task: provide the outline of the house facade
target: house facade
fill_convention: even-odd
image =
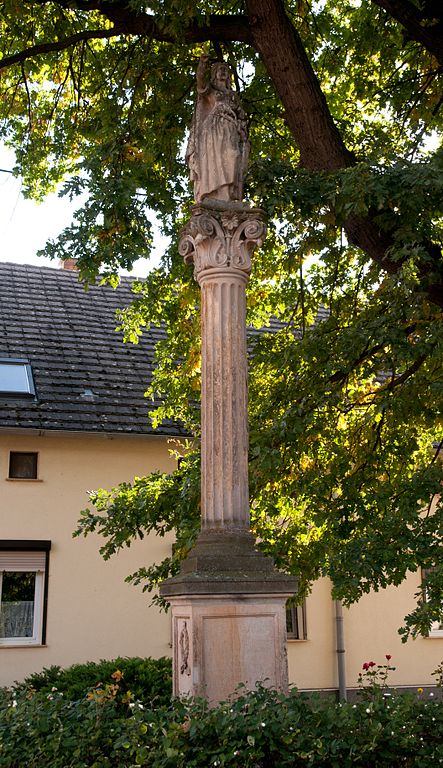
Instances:
[[[75,271],[2,263],[0,271],[0,685],[6,685],[53,664],[67,666],[73,663],[119,656],[162,656],[171,654],[170,616],[150,605],[150,596],[125,582],[126,575],[167,555],[174,540],[149,536],[105,562],[99,554],[100,537],[72,538],[81,510],[88,506],[88,491],[108,488],[156,470],[171,471],[176,467],[170,443],[181,437],[180,425],[169,423],[154,431],[147,415],[153,404],[143,397],[153,371],[154,349],[162,330],[147,330],[138,345],[124,345],[116,332],[115,310],[131,303],[131,280],[124,278],[117,290],[103,286],[84,290]],[[355,688],[364,661],[386,662],[387,654],[396,670],[389,677],[391,685],[413,687],[433,685],[432,673],[443,659],[443,630],[402,645],[397,629],[412,606],[421,574],[411,574],[401,586],[365,596],[359,603],[344,611],[341,623],[326,578],[316,583],[304,606],[289,615],[288,654],[289,680],[303,690],[337,690],[339,686],[338,661],[341,655],[347,688]],[[342,623],[344,631],[343,653],[337,655],[337,626]]]

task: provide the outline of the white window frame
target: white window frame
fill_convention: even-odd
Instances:
[[[290,612],[292,615],[292,624],[297,626],[298,630],[298,635],[293,632],[287,632],[287,640],[293,642],[307,641],[308,640],[306,614],[306,600],[304,600],[302,604],[297,605],[286,605],[286,613]]]
[[[429,635],[430,638],[443,638],[443,623],[437,622],[433,622],[433,623],[430,630]]]
[[[430,631],[428,636],[432,638],[443,638],[443,621],[439,622],[440,621],[436,621],[432,623]]]
[[[19,385],[14,387],[4,387],[1,375],[0,378],[0,396],[20,398],[25,397],[35,397],[36,393],[32,370],[29,360],[18,358],[2,358],[0,360],[0,366],[6,366],[17,369],[23,374],[22,382],[24,386]]]
[[[35,573],[33,625],[32,637],[0,637],[0,646],[19,646],[42,645],[45,587],[45,582],[47,554],[44,550],[12,550],[0,551],[0,612],[1,610],[1,601],[3,574],[9,572]]]

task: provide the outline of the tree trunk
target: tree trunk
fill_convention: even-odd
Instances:
[[[443,66],[443,52],[442,7],[437,9],[428,16],[415,5],[407,0],[372,0],[373,3],[383,9],[390,16],[398,21],[403,27],[408,37],[422,44],[427,50],[431,52],[440,66]]]
[[[346,147],[329,111],[327,103],[298,34],[285,12],[281,0],[247,0],[248,11],[254,43],[261,57],[285,108],[287,124],[293,134],[300,152],[301,165],[311,170],[336,170],[353,164],[354,160],[353,156]]]
[[[254,44],[261,57],[285,108],[286,120],[300,152],[300,163],[311,171],[334,171],[351,166],[356,160],[346,147],[329,110],[325,97],[297,32],[285,11],[282,0],[246,0]],[[387,255],[387,249],[395,242],[389,232],[382,232],[371,216],[352,216],[345,223],[344,228],[349,242],[361,248],[378,264],[391,275],[401,267],[402,260],[394,260]],[[421,269],[423,289],[433,302],[443,307],[443,272],[441,262],[441,251],[431,244],[426,244],[430,256]]]

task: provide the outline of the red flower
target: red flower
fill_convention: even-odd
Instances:
[[[376,666],[375,662],[371,661],[368,664],[369,667],[373,667]]]
[[[386,654],[385,658],[389,661],[392,657],[392,655],[390,654]]]
[[[364,662],[362,666],[363,670],[367,671],[369,668],[369,664],[368,662]]]

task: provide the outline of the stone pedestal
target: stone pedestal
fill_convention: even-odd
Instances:
[[[258,681],[283,691],[287,685],[285,602],[296,590],[296,580],[276,571],[271,560],[255,549],[253,536],[249,531],[246,316],[245,289],[251,268],[251,255],[254,247],[262,243],[265,233],[262,212],[239,203],[212,201],[195,206],[191,220],[181,236],[180,250],[186,262],[194,264],[194,274],[201,287],[202,371],[202,516],[201,531],[195,546],[183,563],[179,575],[162,583],[161,593],[172,605],[174,665],[174,694],[205,695],[214,704],[232,694],[240,684],[253,689]]]
[[[189,597],[176,597],[172,599],[173,645],[174,650],[173,669],[173,682],[175,694],[204,696],[212,705],[230,697],[241,683],[250,691],[259,683],[283,690],[287,688],[285,628],[285,611],[280,596],[259,594],[234,596],[226,595],[201,595]]]

